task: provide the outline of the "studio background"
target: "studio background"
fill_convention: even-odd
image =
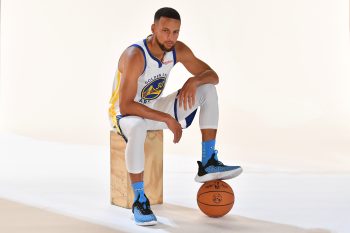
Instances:
[[[208,63],[219,74],[220,82],[217,86],[219,97],[220,115],[217,145],[221,156],[233,158],[242,165],[246,163],[293,170],[316,171],[350,171],[348,163],[350,135],[349,4],[348,0],[291,0],[177,1],[152,1],[152,5],[143,1],[81,0],[69,1],[1,0],[1,126],[3,131],[43,140],[74,144],[109,146],[109,123],[107,115],[113,80],[119,56],[126,47],[150,34],[154,12],[161,7],[170,6],[178,10],[182,18],[182,24],[179,39],[187,44],[199,58]],[[201,140],[197,117],[192,126],[184,131],[181,141],[176,146],[172,142],[172,133],[165,129],[164,153],[190,155],[200,158]],[[172,71],[164,95],[168,94],[181,87],[190,75],[179,63]]]

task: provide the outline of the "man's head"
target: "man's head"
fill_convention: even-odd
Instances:
[[[172,50],[177,40],[179,33],[181,23],[181,19],[179,13],[175,9],[167,7],[158,9],[154,16],[154,22],[151,28],[155,39],[157,43],[162,50],[167,52]]]

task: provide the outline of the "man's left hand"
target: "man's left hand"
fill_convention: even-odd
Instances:
[[[198,86],[198,82],[196,78],[194,77],[190,77],[185,83],[181,89],[179,94],[177,98],[178,98],[179,104],[180,109],[183,104],[184,107],[185,112],[187,109],[187,103],[190,109],[194,106],[195,102],[196,90]]]

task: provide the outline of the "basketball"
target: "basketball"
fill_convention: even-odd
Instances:
[[[201,211],[205,214],[210,217],[221,217],[225,215],[232,209],[234,202],[235,198],[234,193],[232,189],[228,184],[221,180],[215,180],[213,181],[205,182],[198,191],[197,196],[197,203]]]

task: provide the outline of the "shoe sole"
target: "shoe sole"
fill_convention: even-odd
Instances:
[[[136,222],[135,221],[136,225],[143,226],[147,226],[156,225],[157,223],[157,221],[150,221],[148,222]]]
[[[236,177],[241,174],[243,170],[242,168],[239,168],[231,171],[221,172],[211,173],[201,176],[196,175],[195,180],[196,182],[203,183],[214,180],[223,180],[230,179]]]

